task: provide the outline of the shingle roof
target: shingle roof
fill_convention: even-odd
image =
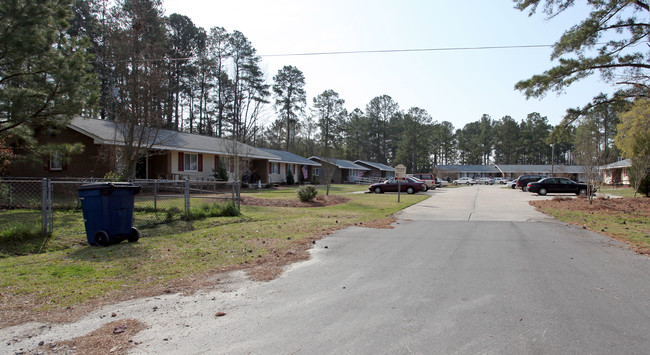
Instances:
[[[317,156],[313,156],[308,158],[311,160],[316,160],[329,163],[335,165],[339,168],[341,169],[358,170],[371,170],[367,168],[356,164],[351,161],[331,158],[322,158]]]
[[[496,165],[437,165],[436,168],[440,171],[445,171],[467,173],[492,173],[497,174],[502,171],[505,173],[518,173],[522,174],[527,173],[533,174],[538,173],[550,174],[552,171],[556,173],[584,173],[584,166],[560,165],[504,165],[498,164]]]
[[[437,165],[436,168],[441,171],[467,172],[486,173],[500,173],[494,166],[476,165]]]
[[[630,167],[632,164],[631,159],[625,159],[600,167],[603,169],[610,169],[619,168]]]
[[[585,173],[584,166],[568,165],[506,165],[497,164],[501,170],[505,172],[516,173],[546,173],[550,174],[552,170],[555,173]]]
[[[396,171],[393,167],[379,163],[366,161],[358,160],[354,161],[355,164],[359,164],[369,166],[373,168],[377,169],[381,171]]]
[[[286,151],[278,150],[263,148],[258,148],[271,154],[275,155],[280,159],[275,159],[271,161],[296,164],[316,166],[320,166],[321,164],[308,159],[298,155]]]
[[[277,156],[259,149],[242,143],[227,139],[175,131],[160,129],[155,136],[147,139],[152,149],[169,150],[179,150],[190,152],[224,155],[237,155],[242,157],[273,160],[278,158]],[[112,121],[94,119],[74,118],[67,127],[93,138],[96,144],[124,145],[124,139],[119,127]],[[141,127],[136,127],[136,129],[141,129]]]

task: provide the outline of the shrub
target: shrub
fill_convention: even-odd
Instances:
[[[216,169],[212,168],[213,173],[213,177],[217,180],[222,181],[228,181],[228,173],[227,171],[221,162],[219,162],[218,166]]]
[[[316,188],[312,185],[304,185],[299,188],[298,187],[297,194],[299,199],[303,202],[307,202],[313,200],[316,196],[318,192],[317,192]]]
[[[650,174],[648,174],[641,182],[637,191],[637,193],[644,195],[649,198],[650,194]]]
[[[287,184],[289,185],[293,185],[295,183],[294,176],[291,170],[288,170],[286,177]]]
[[[183,212],[177,207],[172,207],[168,209],[167,209],[165,213],[166,213],[166,221],[171,221],[175,219],[176,215],[179,215]]]
[[[241,212],[238,210],[233,202],[229,202],[222,207],[221,215],[224,216],[238,216]]]
[[[105,174],[104,178],[106,181],[110,181],[117,182],[126,181],[126,179],[123,173],[115,171],[110,171]]]
[[[191,208],[188,214],[187,218],[182,218],[185,220],[196,220],[205,218],[210,217],[233,216],[239,215],[239,212],[233,202],[228,202],[227,204],[221,205],[217,203],[203,205],[199,207]]]

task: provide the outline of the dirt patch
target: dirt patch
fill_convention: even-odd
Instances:
[[[629,197],[623,198],[598,198],[594,199],[592,204],[584,197],[573,198],[557,197],[551,200],[530,201],[529,204],[535,207],[542,212],[547,213],[547,210],[560,210],[577,212],[581,212],[592,215],[602,215],[621,219],[621,223],[625,223],[625,219],[631,218],[643,221],[650,221],[650,198]],[[604,227],[593,226],[581,221],[570,222],[570,223],[608,236],[626,244],[632,249],[641,254],[650,254],[650,247],[633,242],[626,238],[612,232]],[[646,233],[650,234],[650,230],[646,230]]]
[[[54,344],[52,343],[42,344],[36,353],[43,354],[69,353],[82,354],[116,354],[118,355],[127,354],[130,349],[137,345],[131,338],[147,326],[135,319],[126,319],[109,323],[90,333],[70,340]]]
[[[646,198],[596,198],[591,205],[585,197],[574,198],[562,197],[557,197],[550,200],[531,201],[530,204],[537,208],[555,208],[578,211],[592,212],[599,211],[599,212],[612,213],[620,212],[627,213],[641,213],[650,216],[650,199]]]
[[[267,199],[241,195],[241,202],[243,205],[256,206],[283,207],[322,207],[342,204],[349,201],[350,199],[346,197],[334,195],[327,196],[323,195],[317,195],[315,199],[304,203],[297,198],[295,200],[283,199]]]

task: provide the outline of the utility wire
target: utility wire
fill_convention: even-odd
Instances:
[[[533,48],[539,48],[554,47],[552,45],[539,44],[541,45],[523,45],[501,46],[491,46],[469,47],[424,48],[418,49],[397,49],[375,50],[342,51],[324,52],[293,53],[277,54],[260,54],[261,57],[275,57],[298,56],[334,55],[353,54],[391,53],[408,52],[421,52],[444,51],[456,51],[479,50],[510,49]]]
[[[553,45],[537,44],[539,45],[522,45],[500,46],[457,47],[428,48],[412,49],[396,49],[374,50],[339,51],[325,52],[288,53],[280,54],[259,54],[258,57],[279,57],[302,56],[342,55],[355,54],[367,54],[390,53],[421,52],[463,51],[476,50],[514,49],[537,48],[542,48],[553,47]],[[196,59],[196,55],[191,57],[163,58],[135,59],[138,62],[163,61],[186,61]],[[132,61],[131,59],[119,61],[122,62],[128,62]]]

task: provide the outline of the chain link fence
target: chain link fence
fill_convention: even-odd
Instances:
[[[62,180],[38,179],[0,179],[0,232],[13,228],[39,228],[43,233],[85,234],[80,201],[78,197],[78,188],[86,183],[102,182],[102,179]],[[208,209],[216,204],[223,205],[231,202],[239,211],[240,203],[240,184],[231,182],[211,181],[168,180],[133,180],[133,184],[141,186],[141,192],[135,195],[133,226],[142,227],[188,218],[194,210]]]

